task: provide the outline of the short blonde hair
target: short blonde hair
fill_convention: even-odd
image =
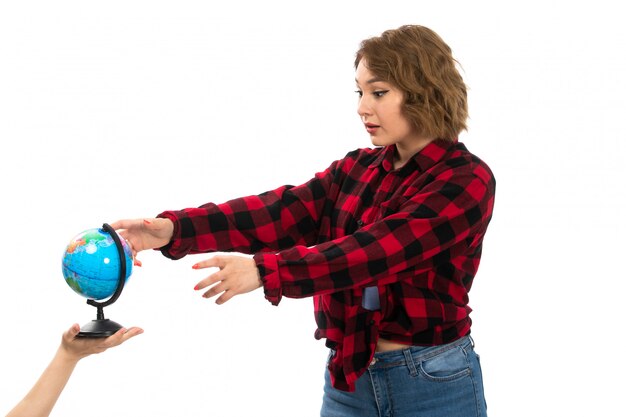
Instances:
[[[396,29],[388,30],[377,36],[362,41],[356,54],[355,69],[362,59],[366,60],[368,69],[375,75],[399,88],[404,94],[404,112],[421,134],[451,141],[455,140],[462,130],[467,130],[466,121],[468,117],[467,102],[467,88],[456,66],[457,62],[453,57],[450,47],[432,30],[423,26],[413,25],[405,25]]]

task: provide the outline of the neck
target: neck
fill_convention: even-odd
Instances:
[[[400,143],[396,143],[396,153],[394,159],[394,169],[398,169],[405,165],[408,160],[423,149],[426,146],[436,138],[420,138],[408,144]]]

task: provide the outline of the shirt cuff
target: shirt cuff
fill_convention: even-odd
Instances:
[[[169,243],[164,246],[159,248],[155,248],[155,250],[159,251],[166,257],[175,260],[179,259],[183,257],[188,253],[184,252],[181,252],[180,248],[181,244],[180,233],[180,229],[178,217],[171,212],[167,211],[157,215],[156,218],[167,218],[173,222],[173,230],[172,237]]]
[[[252,258],[255,260],[264,288],[265,298],[274,305],[278,305],[282,297],[282,291],[278,269],[278,262],[276,254],[258,253]]]

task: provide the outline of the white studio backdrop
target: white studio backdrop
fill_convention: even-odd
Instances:
[[[141,1],[24,1],[0,3],[0,94],[1,268],[0,416],[7,412],[29,390],[54,354],[63,331],[75,322],[82,324],[94,318],[96,310],[69,289],[61,276],[61,255],[70,238],[82,230],[123,218],[150,217],[166,209],[178,209],[262,192],[287,183],[300,184],[350,150],[372,145],[356,114],[353,59],[360,40],[407,23],[426,25],[440,34],[452,48],[469,88],[470,122],[461,140],[492,167],[498,182],[495,213],[485,242],[483,260],[470,296],[474,322],[473,333],[482,362],[489,416],[625,415],[621,387],[612,380],[626,370],[620,346],[623,284],[625,140],[621,124],[625,112],[626,34],[617,8],[609,1],[466,2],[458,1],[261,2]],[[321,401],[326,347],[313,338],[312,300],[284,300],[277,309],[264,300],[260,289],[218,306],[192,289],[207,274],[190,268],[202,255],[173,262],[151,251],[140,256],[145,266],[136,268],[120,299],[104,313],[125,326],[140,325],[146,332],[122,346],[81,361],[54,410],[52,416],[317,416]]]

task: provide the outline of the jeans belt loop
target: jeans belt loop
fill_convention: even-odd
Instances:
[[[410,371],[410,376],[415,377],[416,376],[418,372],[410,349],[405,349],[404,348],[403,353],[405,357],[406,363]]]

